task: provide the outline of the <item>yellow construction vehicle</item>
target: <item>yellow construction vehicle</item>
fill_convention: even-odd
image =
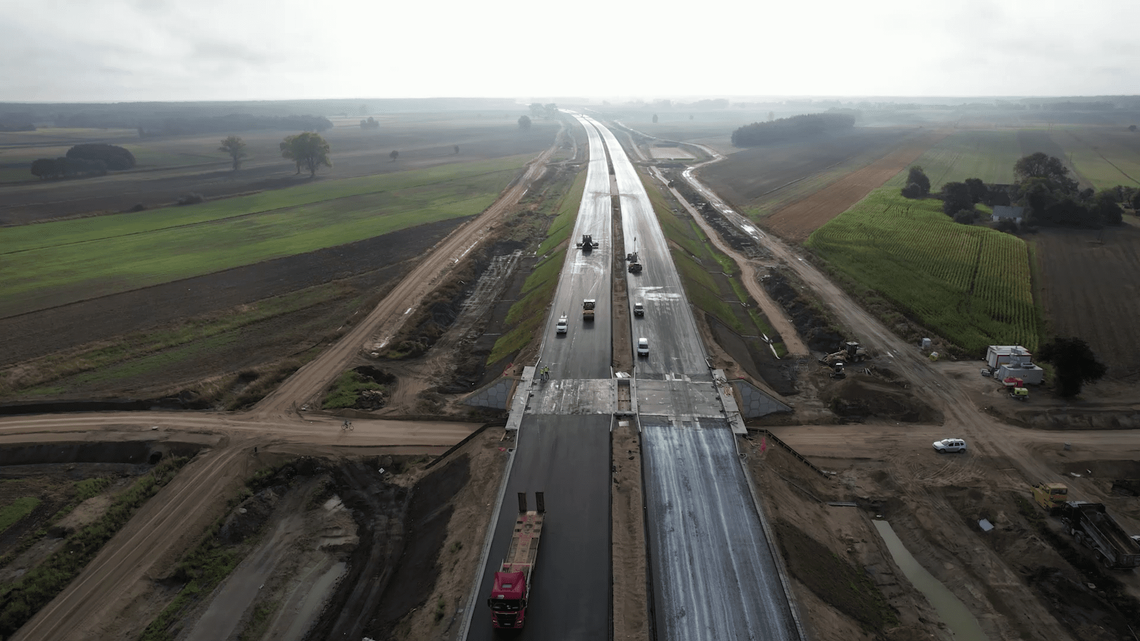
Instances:
[[[1034,485],[1032,489],[1034,501],[1041,507],[1046,510],[1051,514],[1058,514],[1067,501],[1067,485],[1060,483],[1043,483]]]

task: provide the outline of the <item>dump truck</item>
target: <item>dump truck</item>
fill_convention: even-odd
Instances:
[[[493,627],[499,629],[520,629],[524,626],[526,609],[544,521],[544,492],[536,492],[536,510],[528,512],[526,493],[521,491],[518,495],[519,509],[507,554],[494,576],[492,591],[487,603],[491,610]]]
[[[590,322],[594,321],[595,314],[596,300],[594,299],[584,299],[583,304],[583,321]]]
[[[1106,511],[1104,504],[1079,501],[1071,501],[1064,504],[1060,512],[1061,519],[1077,542],[1092,549],[1102,564],[1109,568],[1122,569],[1130,569],[1140,566],[1140,542],[1128,535],[1115,519]]]
[[[592,235],[588,234],[583,234],[581,242],[577,243],[577,247],[588,253],[599,246],[599,243],[592,240]]]
[[[1032,491],[1034,502],[1054,516],[1059,514],[1067,501],[1067,485],[1060,483],[1040,483],[1032,486]]]

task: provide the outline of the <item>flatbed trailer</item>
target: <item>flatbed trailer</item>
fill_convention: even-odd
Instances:
[[[536,492],[536,511],[527,511],[526,493],[519,492],[519,509],[507,554],[495,575],[491,595],[487,602],[492,612],[492,627],[499,629],[521,629],[525,621],[527,604],[544,522],[544,492]]]

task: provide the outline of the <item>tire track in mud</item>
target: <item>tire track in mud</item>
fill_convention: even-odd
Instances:
[[[223,446],[204,455],[204,460],[191,462],[179,472],[171,482],[150,500],[104,548],[68,587],[13,636],[13,641],[39,639],[50,641],[73,638],[82,639],[95,637],[92,628],[98,628],[100,616],[115,611],[107,608],[104,600],[110,595],[117,595],[143,577],[154,564],[184,536],[195,536],[200,530],[201,509],[194,508],[210,505],[209,496],[224,489],[224,484],[217,481],[235,473],[235,460],[244,453],[244,448]]]

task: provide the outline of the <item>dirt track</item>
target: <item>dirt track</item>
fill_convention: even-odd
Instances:
[[[101,431],[100,437],[116,439],[178,438],[181,432],[214,434],[211,451],[190,464],[105,546],[81,575],[16,634],[16,639],[89,639],[100,635],[115,614],[126,608],[141,589],[140,581],[159,563],[170,561],[220,513],[226,495],[257,467],[257,457],[297,454],[340,456],[347,452],[440,453],[469,434],[478,426],[466,423],[416,423],[356,420],[353,431],[340,430],[341,419],[297,411],[319,394],[360,352],[398,330],[407,309],[417,305],[463,255],[485,238],[499,217],[520,199],[530,182],[545,172],[545,162],[558,146],[561,135],[488,210],[447,237],[364,319],[357,323],[338,343],[302,369],[252,411],[242,415],[147,413],[19,417],[0,420],[0,443],[89,440],[92,430]]]

